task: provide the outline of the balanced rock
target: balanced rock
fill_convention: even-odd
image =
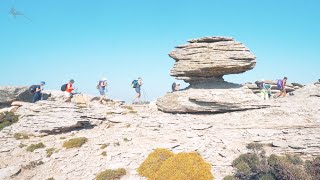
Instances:
[[[190,83],[189,87],[183,90],[167,94],[157,100],[157,105],[159,109],[165,112],[176,113],[221,113],[237,111],[241,111],[268,107],[268,104],[261,102],[259,98],[249,89],[240,85],[226,82],[223,78],[223,75],[232,74],[239,74],[254,68],[256,64],[255,56],[250,51],[250,50],[241,43],[236,41],[232,38],[226,37],[205,37],[198,39],[190,40],[188,44],[179,46],[168,55],[177,61],[171,71],[171,75],[186,82]]]
[[[228,74],[235,74],[242,73],[246,71],[254,68],[256,64],[255,56],[250,52],[250,50],[241,43],[236,41],[232,38],[226,37],[205,37],[203,38],[190,40],[189,44],[178,46],[168,55],[177,61],[171,71],[171,75],[183,80],[187,82],[191,82],[205,79],[209,79],[213,77],[221,77]]]

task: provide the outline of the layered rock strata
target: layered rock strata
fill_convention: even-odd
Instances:
[[[238,74],[253,69],[256,64],[256,59],[249,49],[241,43],[236,41],[232,38],[226,37],[205,37],[203,38],[190,40],[188,44],[178,46],[168,55],[176,61],[170,75],[191,84],[184,90],[168,94],[162,97],[157,100],[157,105],[159,109],[165,112],[176,113],[222,113],[236,111],[240,111],[268,107],[268,104],[261,102],[257,96],[249,89],[240,85],[227,82],[223,80],[223,75],[234,74]]]

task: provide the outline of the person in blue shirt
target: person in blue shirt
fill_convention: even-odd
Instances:
[[[38,85],[36,85],[35,90],[33,94],[32,101],[32,103],[34,103],[40,100],[41,100],[42,96],[41,90],[42,92],[43,88],[43,87],[46,83],[43,81]]]

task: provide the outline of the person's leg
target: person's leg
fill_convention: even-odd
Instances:
[[[284,89],[283,92],[283,97],[287,97],[286,96],[287,92],[286,94],[286,89]]]
[[[71,93],[67,92],[65,92],[66,99],[65,102],[71,102]]]
[[[37,96],[35,92],[32,97],[32,103],[35,103],[36,101],[36,96]]]

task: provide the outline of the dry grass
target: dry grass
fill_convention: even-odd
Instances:
[[[122,176],[126,175],[126,170],[122,168],[119,169],[114,170],[110,170],[110,169],[100,172],[96,177],[96,180],[119,180]]]
[[[32,144],[29,146],[28,146],[26,150],[30,152],[32,152],[37,149],[44,148],[45,148],[45,145],[41,142],[37,144]]]
[[[69,140],[65,142],[64,141],[63,147],[67,148],[65,149],[74,148],[78,148],[80,147],[88,141],[88,139],[84,137],[80,137],[78,138],[74,138]]]

